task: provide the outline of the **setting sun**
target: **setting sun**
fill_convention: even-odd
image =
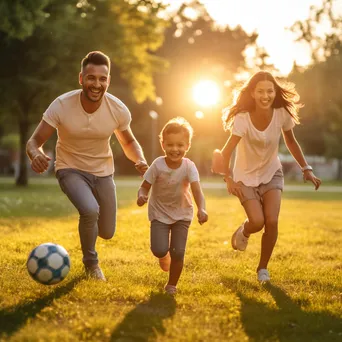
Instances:
[[[193,87],[193,97],[196,103],[200,105],[200,106],[207,107],[212,106],[218,103],[220,96],[220,90],[218,85],[216,82],[209,80],[203,80],[199,82]]]
[[[195,117],[198,119],[203,119],[204,117],[204,113],[201,111],[196,111],[195,113]]]

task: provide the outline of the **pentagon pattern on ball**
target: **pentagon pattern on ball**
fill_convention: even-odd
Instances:
[[[69,272],[70,268],[70,258],[67,251],[61,246],[57,244],[51,243],[45,243],[40,245],[33,249],[29,255],[27,262],[27,268],[30,275],[34,280],[42,284],[48,285],[57,284],[65,278]]]

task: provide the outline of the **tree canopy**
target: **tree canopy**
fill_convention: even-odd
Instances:
[[[342,72],[342,22],[341,17],[337,17],[333,10],[334,0],[324,0],[323,6],[318,8],[314,7],[311,9],[311,13],[308,19],[301,23],[296,23],[292,29],[300,34],[298,39],[304,41],[311,46],[313,61],[312,65],[308,68],[303,70],[295,66],[290,77],[296,84],[305,106],[301,111],[301,125],[298,130],[304,148],[306,153],[325,156],[329,158],[336,158],[342,161],[342,103],[341,96],[342,82],[341,78]],[[322,22],[329,23],[329,29],[325,34],[317,33],[317,28]],[[339,177],[342,178],[342,166],[340,164]]]
[[[233,83],[235,75],[245,69],[244,51],[248,45],[254,44],[258,35],[254,34],[249,35],[239,27],[233,30],[228,27],[219,27],[209,15],[204,6],[196,0],[180,7],[178,11],[170,20],[170,25],[165,32],[165,41],[156,54],[169,61],[169,67],[165,73],[156,74],[155,81],[158,96],[162,98],[162,106],[155,105],[154,109],[159,113],[162,119],[162,125],[168,119],[175,116],[184,116],[194,127],[195,131],[194,142],[189,154],[199,165],[202,161],[210,166],[210,161],[212,150],[223,144],[226,138],[222,124],[221,111],[230,99],[232,89],[227,84]],[[217,104],[207,107],[202,107],[194,101],[192,94],[193,87],[197,82],[208,79],[215,81],[221,89],[221,99]],[[194,116],[196,111],[202,111],[204,115],[203,119],[198,119]],[[192,16],[187,15],[190,11]]]
[[[3,0],[1,4],[1,13],[9,13],[8,17],[0,26],[0,43],[1,49],[0,62],[3,67],[0,72],[0,101],[2,105],[0,114],[8,126],[11,122],[18,126],[21,139],[21,171],[17,181],[18,184],[27,184],[27,177],[25,163],[25,148],[30,124],[38,122],[44,109],[54,97],[77,86],[80,61],[90,50],[101,50],[110,56],[120,77],[128,83],[137,102],[141,102],[148,98],[154,99],[153,73],[163,66],[164,62],[152,53],[163,43],[163,31],[167,22],[158,15],[163,6],[150,1],[137,1],[132,3],[122,0],[53,0],[27,1],[23,5],[21,1]]]

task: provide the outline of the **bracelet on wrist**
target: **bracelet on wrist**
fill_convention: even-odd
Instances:
[[[301,168],[302,173],[303,172],[309,170],[309,171],[313,171],[313,170],[312,166],[308,165],[305,165],[305,166]]]
[[[233,180],[233,178],[230,174],[229,176],[226,176],[223,178],[224,182],[227,182],[228,178],[229,179]]]

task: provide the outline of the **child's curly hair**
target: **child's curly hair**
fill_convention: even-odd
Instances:
[[[177,117],[168,121],[165,125],[161,131],[159,135],[160,142],[163,143],[167,135],[171,134],[184,133],[187,139],[188,139],[188,143],[190,144],[193,136],[193,129],[188,121],[182,117]]]

